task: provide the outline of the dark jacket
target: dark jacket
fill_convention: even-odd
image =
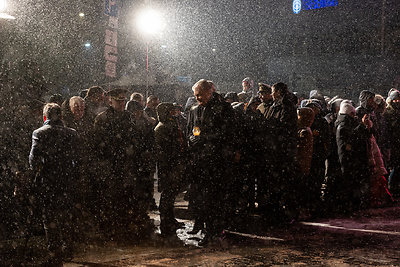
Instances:
[[[62,120],[52,121],[48,119],[43,126],[33,132],[32,137],[32,146],[29,157],[29,162],[32,169],[38,174],[37,177],[40,181],[36,181],[46,190],[46,196],[51,198],[54,197],[59,197],[66,193],[73,193],[76,189],[77,181],[77,177],[79,165],[79,154],[78,156],[79,138],[77,132],[73,129],[63,126]]]
[[[400,130],[400,108],[397,108],[394,104],[394,107],[389,100],[389,102],[388,107],[385,114],[384,113],[384,117],[386,120],[387,125],[387,129],[390,145],[390,162],[389,166],[392,167],[396,167],[400,166],[400,140],[399,136]]]
[[[229,103],[221,101],[218,94],[213,93],[213,95],[205,107],[198,105],[192,108],[189,114],[188,120],[187,131],[191,151],[195,154],[197,159],[209,161],[213,160],[216,162],[220,162],[224,160],[232,160],[233,156],[233,148],[235,132],[234,129],[234,114],[231,106]],[[200,135],[196,137],[193,133],[194,126],[200,128]]]
[[[297,134],[298,132],[297,141],[297,166],[300,173],[304,175],[308,175],[310,173],[311,163],[313,156],[313,135],[310,126],[312,125],[314,118],[314,114],[312,108],[300,108],[298,111],[298,129]]]
[[[338,150],[339,160],[341,164],[341,167],[344,178],[352,183],[354,187],[359,187],[361,183],[366,183],[369,179],[368,153],[370,134],[367,128],[362,124],[358,123],[357,119],[353,118],[348,115],[340,114],[337,119],[335,125],[337,129],[336,138]]]
[[[160,189],[161,192],[166,185],[174,183],[175,184],[182,181],[176,181],[182,178],[177,175],[169,175],[172,173],[178,168],[180,168],[186,164],[186,158],[187,144],[186,139],[175,118],[170,115],[170,113],[175,107],[170,103],[161,103],[157,108],[158,118],[159,122],[154,130],[158,165],[158,174]]]
[[[132,122],[128,111],[119,112],[110,107],[107,110],[101,113],[96,117],[94,125],[94,143],[96,144],[98,160],[101,165],[98,170],[100,175],[104,173],[107,169],[121,178],[127,179],[127,169],[134,169],[137,167],[132,163],[137,163],[137,161],[131,162],[139,157],[138,152],[139,142],[138,135]]]
[[[288,95],[284,97],[278,101],[274,101],[273,105],[270,107],[268,112],[266,116],[267,124],[271,130],[273,142],[273,152],[278,163],[279,162],[286,162],[290,165],[294,162],[296,154],[297,138],[297,113],[295,104],[293,103]]]

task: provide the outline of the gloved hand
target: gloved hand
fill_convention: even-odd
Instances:
[[[189,137],[189,140],[191,145],[195,145],[199,143],[200,141],[200,136],[196,136],[192,135]]]

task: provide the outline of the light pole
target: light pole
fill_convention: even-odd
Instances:
[[[164,23],[161,15],[158,11],[148,8],[143,10],[138,14],[137,19],[137,25],[139,30],[144,36],[146,40],[146,98],[148,97],[149,77],[149,38],[161,32],[164,26]]]

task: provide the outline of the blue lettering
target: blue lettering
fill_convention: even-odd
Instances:
[[[305,10],[310,10],[324,8],[329,7],[338,6],[338,0],[302,0],[302,9]]]

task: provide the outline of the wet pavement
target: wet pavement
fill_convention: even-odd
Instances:
[[[204,248],[198,247],[197,243],[203,236],[201,232],[194,235],[187,234],[193,228],[193,222],[187,218],[187,203],[181,195],[176,204],[176,213],[178,221],[186,223],[184,229],[177,230],[177,235],[180,240],[165,240],[158,235],[159,229],[150,240],[140,244],[124,244],[113,242],[94,242],[89,245],[82,246],[70,262],[63,264],[70,267],[81,266],[211,266],[299,265],[312,266],[318,265],[337,266],[400,266],[400,203],[387,208],[365,210],[348,216],[322,219],[299,222],[294,222],[290,225],[273,228],[267,225],[257,216],[253,216],[250,220],[253,224],[252,229],[258,229],[252,233],[226,231],[224,238],[218,239]],[[159,212],[151,212],[151,217],[158,228],[159,225]],[[36,247],[34,253],[38,254],[40,250],[45,251],[43,247]],[[40,239],[30,240],[30,243],[44,243]],[[13,240],[11,245],[17,246],[19,241]],[[33,266],[35,261],[33,260],[25,266]],[[154,197],[158,200],[159,194]],[[22,263],[15,258],[16,262]]]
[[[187,204],[181,196],[176,204],[176,212],[178,220],[185,223],[185,228],[177,231],[177,235],[181,239],[181,243],[164,241],[155,235],[152,241],[148,244],[132,246],[123,246],[111,243],[101,246],[93,246],[84,252],[75,256],[72,262],[64,264],[64,266],[205,266],[219,266],[292,265],[363,266],[400,266],[400,203],[387,208],[365,210],[345,217],[331,218],[300,222],[295,222],[288,226],[275,228],[262,225],[262,220],[256,217],[252,218],[258,229],[264,229],[254,233],[226,232],[226,236],[216,241],[205,248],[198,247],[197,243],[202,237],[201,232],[195,235],[191,235],[187,233],[193,226],[193,221],[184,219],[187,209]],[[159,214],[152,212],[151,216],[159,226]]]

